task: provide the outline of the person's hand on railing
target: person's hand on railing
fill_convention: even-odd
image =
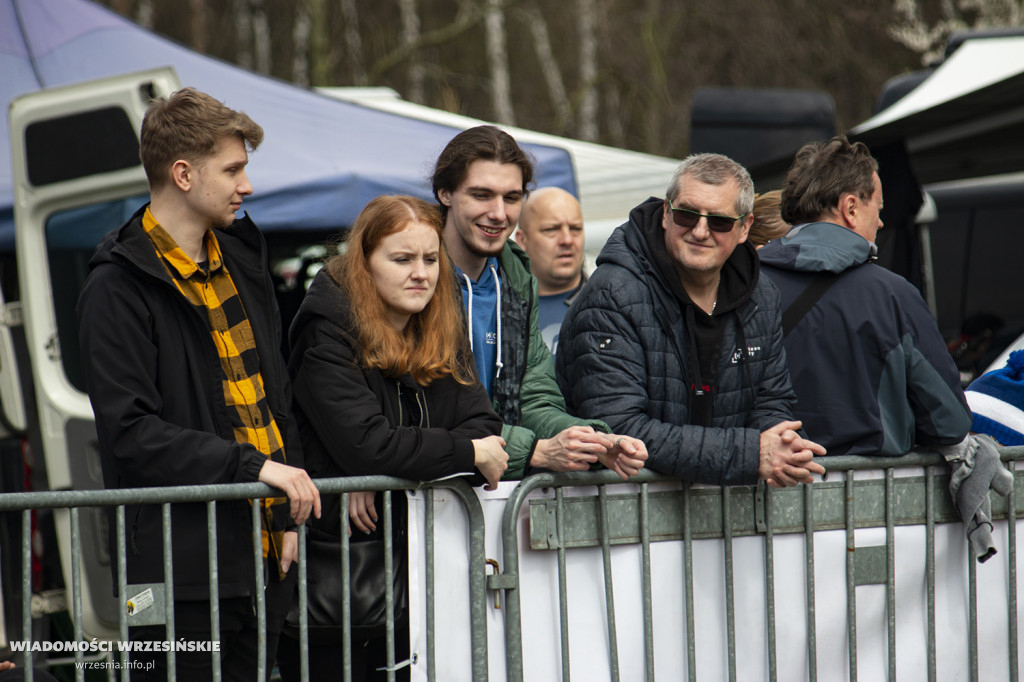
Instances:
[[[288,497],[290,504],[290,515],[297,525],[304,524],[311,514],[320,519],[321,507],[319,491],[313,483],[306,471],[300,468],[278,463],[268,459],[264,464],[259,473],[258,480],[283,491]]]
[[[474,464],[477,470],[483,475],[487,482],[483,489],[487,490],[495,490],[502,476],[507,469],[508,455],[504,449],[506,442],[499,436],[493,435],[480,439],[476,439],[472,441],[474,448]]]
[[[378,516],[375,507],[376,492],[372,491],[349,492],[348,499],[348,507],[350,520],[349,535],[351,535],[351,526],[355,525],[357,529],[365,533],[369,533],[376,529],[376,523]]]
[[[611,442],[611,446],[606,449],[604,453],[598,456],[598,461],[607,468],[616,472],[623,480],[627,480],[630,476],[636,476],[643,467],[648,457],[648,453],[645,445],[641,440],[627,436],[615,434],[607,434],[606,438]]]
[[[283,539],[280,560],[280,565],[282,572],[287,573],[293,562],[297,561],[298,555],[298,535],[296,531],[288,531],[283,534]]]
[[[813,481],[812,474],[823,474],[825,469],[812,460],[815,455],[825,455],[825,447],[808,439],[802,438],[797,431],[803,424],[799,421],[783,421],[760,434],[760,462],[758,472],[760,478],[773,487],[786,487]]]
[[[614,447],[614,441],[606,434],[597,431],[589,426],[572,426],[562,431],[551,438],[538,440],[530,461],[531,466],[555,472],[585,471],[612,447]]]

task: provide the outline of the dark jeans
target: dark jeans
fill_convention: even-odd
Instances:
[[[220,600],[220,644],[222,681],[257,682],[258,660],[258,622],[254,597],[240,597]],[[268,566],[265,596],[267,620],[267,659],[266,674],[268,679],[275,662],[281,631],[295,588],[297,570],[293,565],[284,581],[279,580],[277,571]],[[175,641],[196,641],[205,642],[211,640],[210,601],[177,601],[175,605]],[[201,682],[212,679],[212,654],[207,651],[197,652],[179,651],[175,653],[176,678],[185,682]],[[133,662],[130,675],[133,682],[164,682],[167,678],[167,653],[161,652],[132,652],[129,659]],[[131,627],[130,639],[134,641],[167,641],[165,625]]]
[[[226,681],[255,682],[257,673],[258,625],[252,597],[241,597],[220,600],[220,646],[222,679]],[[175,641],[194,641],[205,642],[211,640],[210,601],[177,601],[175,605]],[[164,682],[167,678],[167,654],[163,652],[133,652],[129,655],[132,662],[131,675],[132,682]],[[212,654],[207,651],[197,652],[179,651],[174,655],[177,679],[192,682],[212,680]],[[130,628],[131,641],[146,641],[163,642],[168,640],[164,624]]]

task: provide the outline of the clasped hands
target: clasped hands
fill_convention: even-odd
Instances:
[[[816,442],[801,437],[798,432],[802,425],[801,421],[783,421],[760,434],[760,446],[759,477],[772,487],[786,487],[812,482],[814,474],[824,474],[825,470],[821,465],[813,461],[813,456],[826,454],[825,448]]]

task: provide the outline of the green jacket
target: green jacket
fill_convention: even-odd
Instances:
[[[502,318],[499,322],[504,329],[501,337],[503,365],[495,378],[493,390],[493,407],[503,421],[502,435],[510,458],[504,479],[518,479],[529,473],[529,459],[536,440],[550,438],[567,428],[578,425],[589,426],[607,433],[612,430],[603,421],[581,419],[568,415],[564,399],[557,385],[551,353],[544,342],[539,328],[537,283],[530,271],[529,258],[520,246],[509,240],[498,258],[501,278]]]

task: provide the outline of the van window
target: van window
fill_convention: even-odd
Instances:
[[[139,142],[134,128],[126,112],[121,107],[110,107],[30,123],[25,130],[26,164],[29,182],[36,187],[88,176],[139,166]]]
[[[148,194],[130,198],[95,204],[54,213],[47,218],[45,230],[51,287],[62,366],[69,383],[82,392],[86,391],[80,360],[77,320],[75,310],[80,293],[89,272],[89,262],[96,247],[104,235],[126,222],[136,210],[148,201]]]

